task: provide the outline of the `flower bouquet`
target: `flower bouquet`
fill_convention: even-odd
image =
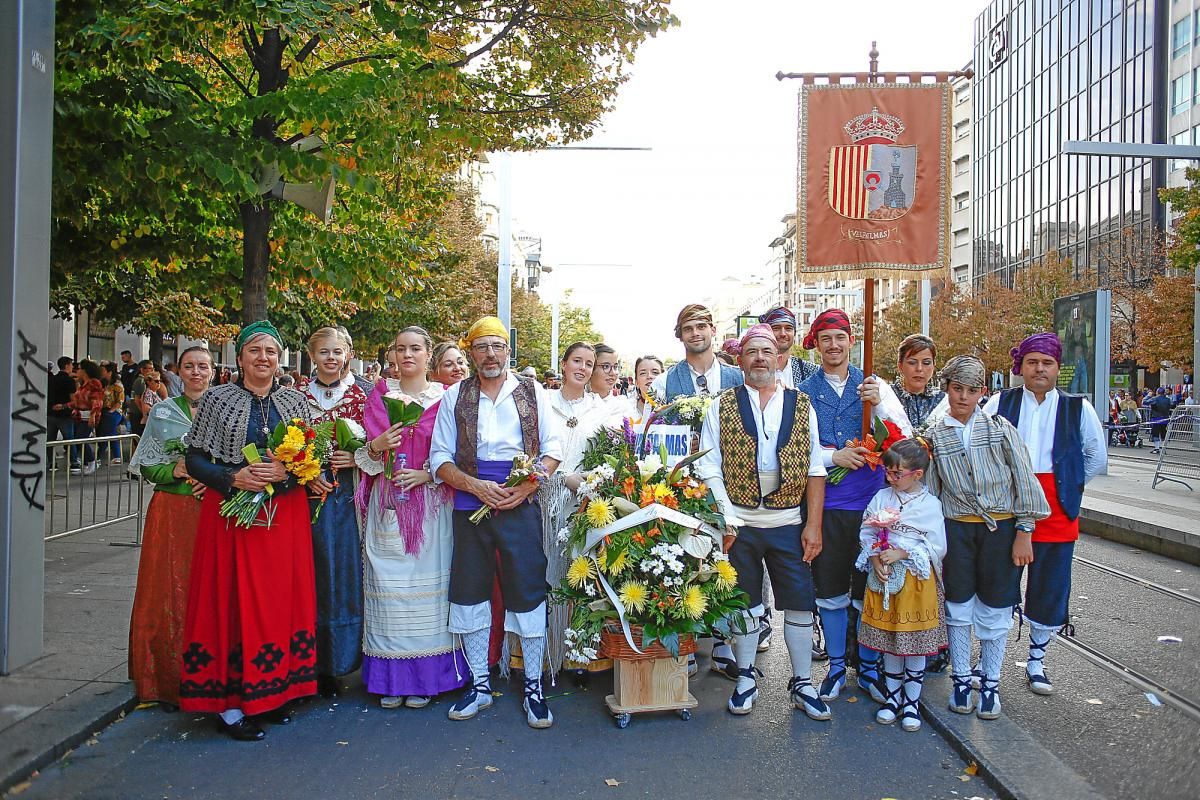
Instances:
[[[299,485],[304,486],[318,477],[329,462],[333,451],[334,423],[328,422],[310,425],[296,417],[287,422],[280,422],[268,437],[267,445],[276,460],[282,463],[288,473],[295,476]],[[271,502],[275,487],[269,483],[262,491],[238,490],[220,505],[220,515],[234,520],[236,525],[248,529],[256,525],[259,512],[265,510],[265,526],[270,528],[274,517],[274,507]],[[263,459],[255,444],[251,443],[243,447],[243,454],[249,464],[260,463]],[[313,522],[317,519],[324,503],[323,497],[313,516]]]
[[[389,391],[381,398],[391,425],[400,425],[409,430],[418,423],[424,411],[423,406],[415,399],[400,391]],[[407,469],[407,455],[403,452],[397,452],[389,450],[384,458],[384,476],[390,483],[397,469]],[[392,485],[390,490],[386,493],[384,508],[395,510],[398,503],[408,501],[408,490]]]
[[[886,507],[865,517],[863,523],[877,530],[876,539],[871,545],[872,555],[878,555],[890,548],[889,534],[892,527],[900,521],[901,513],[898,508]],[[873,569],[868,571],[868,587],[882,595],[882,605],[885,610],[890,609],[890,597],[900,591],[903,586],[905,578],[905,568],[891,570],[886,583],[880,582]]]
[[[905,437],[899,426],[890,420],[876,418],[873,431],[860,440],[856,438],[848,441],[845,447],[865,447],[868,451],[864,456],[867,465],[871,470],[875,470],[882,462],[882,455],[891,445]],[[826,480],[826,485],[838,485],[851,470],[840,466],[835,466],[828,473]]]
[[[693,637],[717,630],[728,633],[735,612],[746,607],[746,597],[736,586],[737,574],[718,544],[725,523],[707,486],[693,474],[690,464],[702,454],[690,456],[671,468],[662,452],[638,460],[633,442],[626,433],[602,429],[589,440],[582,464],[583,480],[578,492],[583,501],[557,539],[574,554],[564,581],[550,593],[554,602],[568,604],[572,610],[567,634],[568,658],[584,662],[594,659],[601,648],[611,656],[612,645],[599,646],[602,637],[640,653],[658,642],[672,657],[680,654],[682,647],[694,647]]]
[[[515,488],[523,483],[530,482],[537,484],[543,483],[548,477],[546,469],[540,459],[531,458],[524,452],[513,458],[513,464],[507,479],[503,485],[507,488]],[[469,520],[476,525],[491,514],[491,508],[485,505],[470,515]]]

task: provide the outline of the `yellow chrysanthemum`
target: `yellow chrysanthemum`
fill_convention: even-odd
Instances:
[[[644,583],[637,581],[631,581],[624,584],[619,591],[619,598],[626,612],[642,612],[649,597],[649,591]]]
[[[615,521],[616,517],[611,505],[605,498],[595,498],[590,501],[586,510],[586,516],[590,525],[594,528],[599,528],[609,524]]]
[[[585,556],[578,556],[571,563],[567,572],[567,578],[572,587],[579,589],[583,587],[588,581],[594,579],[596,574],[592,560]]]
[[[722,560],[715,563],[716,579],[717,587],[723,590],[727,590],[736,586],[737,572],[730,562],[726,560]]]
[[[610,560],[606,557],[602,563],[607,565],[605,571],[610,575],[616,575],[626,568],[628,564],[627,550],[621,550]]]
[[[670,487],[663,483],[658,483],[653,486],[655,502],[661,502],[668,497],[672,498],[674,497],[674,493]]]
[[[681,604],[684,611],[690,618],[697,619],[702,616],[707,607],[707,598],[698,586],[691,586],[686,589],[681,599]]]
[[[297,428],[289,426],[279,447],[273,451],[277,459],[285,461],[289,461],[299,453],[305,449],[306,443],[306,439],[303,431]]]
[[[303,485],[313,480],[319,476],[321,471],[321,467],[320,462],[312,457],[311,451],[309,451],[304,459],[298,462],[292,462],[292,467],[291,471],[296,475],[299,483]]]

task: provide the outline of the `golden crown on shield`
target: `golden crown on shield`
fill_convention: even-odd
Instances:
[[[904,131],[906,127],[901,119],[895,116],[879,112],[878,107],[873,107],[871,111],[858,116],[849,121],[843,129],[854,143],[866,140],[884,140],[894,143]]]

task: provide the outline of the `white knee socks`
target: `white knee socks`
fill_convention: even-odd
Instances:
[[[792,666],[793,677],[799,677],[807,680],[811,679],[813,631],[813,613],[806,611],[784,611],[784,636]]]
[[[752,675],[756,660],[759,632],[759,620],[755,618],[748,621],[748,631],[744,634],[735,634],[733,638],[733,652],[739,671],[749,669]],[[736,691],[741,692],[749,690],[755,683],[754,677],[738,676]]]
[[[490,630],[486,628],[461,635],[465,659],[471,671],[473,684],[489,684],[488,655],[490,636]]]

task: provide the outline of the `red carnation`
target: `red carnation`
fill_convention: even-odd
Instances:
[[[316,435],[314,430],[310,429],[306,429],[305,436],[307,440],[314,440]]]
[[[905,438],[903,433],[897,424],[887,419],[883,419],[882,421],[887,430],[887,436],[884,440],[880,448],[880,452],[885,452],[895,443]]]

